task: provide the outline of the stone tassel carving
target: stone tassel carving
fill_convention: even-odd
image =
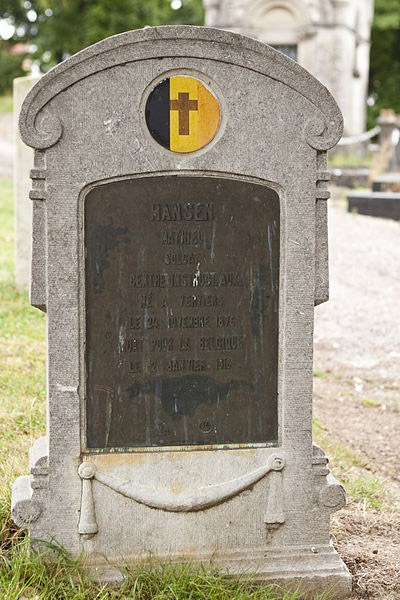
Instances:
[[[283,499],[282,470],[284,466],[284,461],[277,457],[274,462],[274,466],[269,475],[269,490],[267,502],[267,506],[264,521],[268,530],[276,529],[285,522],[283,507],[284,500]]]
[[[81,507],[79,524],[78,528],[79,534],[83,535],[86,539],[90,539],[98,532],[98,528],[96,520],[92,484],[92,479],[94,478],[96,469],[92,463],[88,462],[83,462],[78,469],[78,473],[82,480],[82,488]]]

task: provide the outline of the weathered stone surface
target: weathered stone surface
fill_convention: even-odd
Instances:
[[[99,568],[105,579],[116,577],[99,558],[105,555],[110,564],[134,563],[150,553],[158,560],[210,561],[234,573],[255,569],[260,578],[317,592],[335,587],[336,597],[345,597],[349,589],[349,573],[329,543],[329,514],[342,503],[335,483],[328,480],[327,457],[313,447],[311,437],[313,306],[328,297],[326,218],[326,152],[342,135],[341,111],[325,88],[303,69],[276,51],[251,39],[219,30],[184,26],[152,28],[121,34],[92,46],[53,69],[32,90],[21,111],[20,128],[24,141],[36,149],[34,172],[34,251],[32,276],[36,283],[31,302],[48,312],[48,436],[32,454],[31,469],[38,484],[25,491],[26,499],[40,504],[42,511],[30,527],[32,537],[57,541],[76,556],[84,549],[88,569]],[[145,113],[148,97],[158,84],[171,77],[199,79],[218,101],[221,116],[216,134],[196,151],[174,152],[159,143],[148,130]],[[183,94],[180,98],[193,115],[202,107]],[[189,115],[189,133],[198,121]]]

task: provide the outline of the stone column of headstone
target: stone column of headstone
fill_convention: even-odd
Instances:
[[[30,170],[33,166],[33,150],[24,144],[20,138],[18,125],[20,109],[27,94],[41,77],[35,76],[15,78],[13,86],[13,107],[15,140],[14,163],[14,203],[15,225],[15,284],[18,290],[27,290],[29,286],[32,236],[32,203],[28,196],[31,188]]]
[[[47,436],[35,443],[30,455],[30,475],[18,479],[13,486],[12,511],[16,523],[29,528],[32,538],[58,542],[75,557],[84,552],[86,567],[104,580],[121,579],[118,567],[136,564],[150,553],[154,559],[212,563],[233,575],[254,571],[258,579],[304,590],[305,595],[331,591],[334,598],[348,597],[351,576],[330,543],[329,517],[345,503],[345,489],[329,474],[325,453],[312,443],[312,359],[314,306],[328,299],[327,180],[326,151],[340,139],[343,128],[341,113],[327,89],[295,62],[258,41],[221,30],[184,26],[148,28],[108,38],[61,63],[32,88],[21,109],[20,132],[25,142],[35,149],[33,179],[33,246],[31,304],[47,311],[48,376]]]

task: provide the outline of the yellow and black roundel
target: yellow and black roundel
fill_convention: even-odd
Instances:
[[[210,142],[218,130],[220,119],[220,110],[218,101],[209,89],[198,79],[188,76],[173,76],[162,81],[153,89],[147,100],[145,112],[147,126],[154,139],[164,147],[172,151],[184,153],[198,150]]]

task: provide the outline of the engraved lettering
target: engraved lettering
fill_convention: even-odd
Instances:
[[[188,254],[180,252],[169,253],[165,254],[163,260],[166,265],[183,265],[192,264],[196,263],[194,254]]]
[[[168,316],[168,328],[171,329],[194,328],[205,328],[209,326],[210,322],[209,316]]]
[[[153,315],[147,315],[143,318],[137,315],[129,317],[129,325],[130,329],[135,329],[133,330],[142,329],[151,329],[159,327],[159,321],[157,317]]]
[[[130,338],[132,339],[128,339],[124,340],[120,343],[119,350],[121,352],[142,352],[143,350],[143,338]]]
[[[172,279],[171,283],[172,287],[187,287],[190,283],[190,274],[186,273],[175,273],[173,274],[172,275]]]
[[[205,233],[198,229],[190,230],[171,231],[164,229],[161,232],[161,241],[162,245],[167,245],[192,246],[199,247],[205,245]]]
[[[157,361],[150,361],[146,366],[146,371],[150,373],[154,373],[158,371],[157,370],[158,365]]]
[[[161,205],[159,204],[153,204],[152,207],[152,221],[160,221],[161,212]]]
[[[135,317],[130,317],[129,322],[129,327],[132,329],[140,329],[141,327],[141,318],[138,316],[133,316]]]
[[[151,221],[155,222],[170,221],[210,221],[214,220],[214,206],[212,202],[208,203],[198,202],[189,202],[183,203],[178,202],[174,203],[156,203],[152,205]]]
[[[224,297],[221,295],[196,294],[198,295],[180,295],[180,303],[181,307],[187,308],[210,307],[220,307],[224,306]]]
[[[131,373],[140,373],[141,371],[141,363],[138,361],[130,361],[130,367],[129,369]]]
[[[144,327],[145,329],[149,329],[158,328],[159,326],[159,322],[156,316],[149,316],[147,315],[144,320]]]
[[[139,302],[141,308],[151,308],[152,306],[152,294],[148,294],[150,295],[142,295]]]
[[[216,315],[216,323],[217,327],[233,327],[236,325],[236,321],[234,316],[232,315]]]
[[[219,370],[231,370],[232,368],[232,362],[231,358],[227,357],[228,358],[218,358],[216,361],[216,369]]]
[[[198,359],[171,359],[168,365],[168,370],[172,372],[200,371],[204,371],[207,369],[207,365],[206,361]]]
[[[234,287],[240,286],[244,285],[239,274],[238,273],[234,273],[230,272],[232,273],[221,273],[219,277],[219,286],[222,287]]]
[[[130,274],[130,282],[132,287],[139,288],[147,288],[158,287],[165,288],[168,283],[168,275],[164,273],[142,273],[138,274]]]
[[[151,341],[151,351],[166,352],[173,351],[174,349],[174,342],[173,338],[169,337],[163,337],[159,338],[153,338]]]
[[[234,335],[230,336],[217,336],[199,337],[199,349],[202,351],[212,351],[229,350],[227,351],[242,350],[244,347],[245,337],[238,335]]]
[[[130,283],[133,288],[164,288],[170,286],[175,288],[184,287],[216,288],[223,287],[243,287],[244,283],[243,278],[239,272],[223,272],[219,273],[213,272],[202,272],[200,266],[198,271],[193,273],[146,273],[130,274]]]
[[[187,338],[181,338],[179,344],[179,351],[190,351],[191,349],[191,342],[190,338],[186,337]]]

